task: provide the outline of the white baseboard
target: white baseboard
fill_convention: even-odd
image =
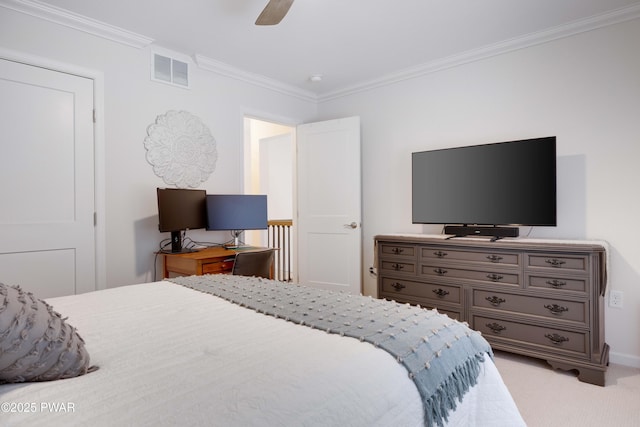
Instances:
[[[620,353],[610,352],[609,359],[610,363],[627,366],[636,368],[640,368],[640,357],[633,355],[624,354]]]

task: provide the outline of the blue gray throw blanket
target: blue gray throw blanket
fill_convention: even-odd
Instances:
[[[369,343],[388,352],[408,370],[410,378],[415,382],[423,401],[426,426],[442,425],[447,420],[449,411],[456,409],[456,401],[460,401],[469,388],[476,383],[482,361],[487,353],[492,356],[491,347],[481,335],[464,324],[431,310],[368,297],[325,291],[308,287],[258,278],[227,275],[207,275],[201,276],[180,277],[168,280],[189,288],[220,297],[231,302],[271,316],[332,333],[355,338]]]

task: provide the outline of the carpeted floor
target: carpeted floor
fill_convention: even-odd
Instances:
[[[494,360],[528,427],[540,427],[571,426],[582,427],[595,426],[636,427],[640,426],[640,369],[611,364],[605,376],[605,387],[588,384],[579,381],[575,372],[554,370],[544,361],[497,351]]]

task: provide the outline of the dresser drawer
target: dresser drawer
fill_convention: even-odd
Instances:
[[[533,344],[547,348],[555,353],[562,351],[569,352],[583,356],[587,355],[589,347],[588,336],[588,332],[578,332],[527,324],[488,317],[474,315],[472,319],[472,327],[480,332],[490,341],[494,339],[502,341],[503,340],[516,341],[523,344]]]
[[[404,262],[401,260],[388,260],[384,259],[386,260],[381,260],[380,265],[381,272],[395,272],[411,274],[416,274],[416,264],[413,262]]]
[[[410,257],[414,257],[416,253],[416,247],[411,245],[401,245],[397,244],[381,243],[380,246],[380,253],[385,256],[387,255],[396,256]]]
[[[553,270],[557,271],[559,270],[577,272],[586,274],[589,269],[589,257],[585,255],[583,256],[579,255],[573,256],[549,254],[536,254],[529,253],[525,254],[526,260],[525,268]]]
[[[526,286],[530,288],[563,291],[568,291],[586,295],[588,290],[588,278],[582,278],[554,276],[533,275],[529,274],[526,280]]]
[[[589,313],[589,307],[587,301],[576,301],[527,296],[474,289],[472,293],[472,307],[476,307],[505,312],[505,311],[543,317],[560,321],[561,322],[573,322],[579,324],[578,326],[586,327],[588,325]]]
[[[462,319],[461,312],[458,310],[454,310],[446,308],[435,306],[431,306],[427,303],[421,306],[423,306],[423,307],[437,310],[439,313],[444,314],[453,319],[461,321]]]
[[[427,309],[436,310],[440,313],[444,314],[453,319],[463,321],[461,308],[455,306],[441,305],[439,301],[436,305],[432,300],[424,299],[418,299],[409,295],[403,295],[392,293],[381,293],[380,297],[384,299],[391,300],[401,303],[407,303],[420,306]]]
[[[452,268],[445,265],[440,265],[422,264],[420,270],[420,274],[427,277],[469,280],[479,281],[489,283],[496,283],[520,286],[520,276],[517,272],[491,271],[492,270],[483,271],[476,269]]]
[[[493,265],[498,264],[516,267],[520,264],[520,254],[500,251],[494,251],[490,252],[482,251],[470,251],[452,250],[447,248],[429,247],[423,247],[420,252],[421,258],[425,260],[443,260],[459,262],[467,262],[472,263]]]
[[[440,302],[459,304],[461,303],[461,290],[459,286],[451,286],[412,281],[408,280],[401,280],[393,278],[382,277],[382,292],[386,294],[388,293],[406,295],[424,299],[433,300],[436,305]]]

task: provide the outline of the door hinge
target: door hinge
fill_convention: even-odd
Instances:
[[[93,123],[96,123],[97,122],[96,115],[96,111],[94,108],[92,114]]]
[[[94,226],[97,226],[97,212],[94,212],[93,217]]]

